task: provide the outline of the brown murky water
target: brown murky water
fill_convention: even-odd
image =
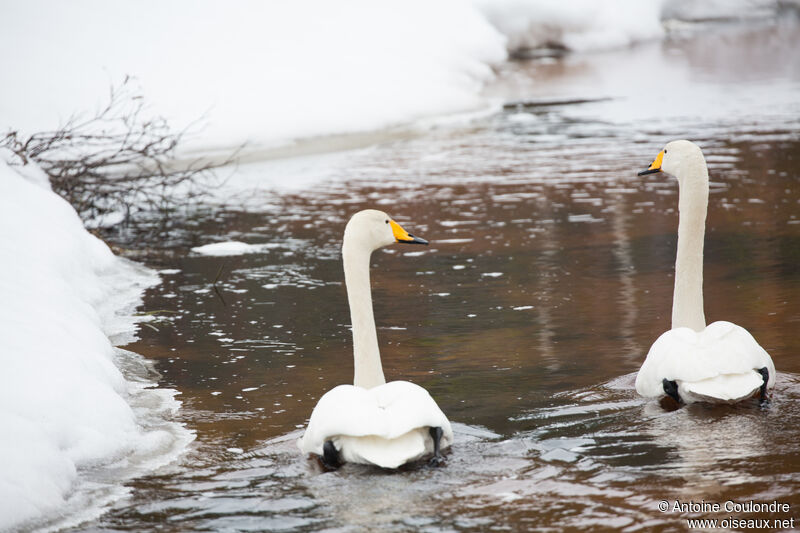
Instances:
[[[234,177],[218,203],[186,222],[187,232],[166,249],[148,251],[147,262],[163,271],[164,284],[148,293],[144,309],[162,316],[129,348],[155,360],[164,385],[182,391],[182,419],[198,433],[197,443],[176,467],[130,483],[132,494],[85,530],[338,530],[472,531],[580,528],[687,529],[685,518],[730,518],[800,519],[800,151],[800,71],[797,24],[786,30],[727,28],[613,54],[511,65],[493,90],[511,104],[489,116],[414,132],[369,148],[247,165],[239,171],[259,181]],[[352,213],[367,206],[385,209],[410,231],[432,240],[427,250],[395,246],[373,255],[373,294],[386,379],[408,379],[426,387],[455,425],[456,441],[445,466],[389,473],[352,465],[323,474],[294,445],[318,397],[333,386],[352,380],[351,344],[339,249],[344,224]],[[745,325],[771,354],[780,373],[770,406],[693,407],[670,411],[636,396],[631,383],[651,343],[669,326],[677,221],[677,183],[663,176],[636,178],[668,139],[689,136],[705,149],[712,179],[705,262],[706,316]],[[206,258],[189,252],[189,247],[227,239],[268,245],[261,254]],[[727,500],[788,503],[790,511],[756,513],[723,507]],[[654,71],[685,73],[683,78],[643,87],[633,83],[644,63]],[[723,504],[719,512],[672,510],[676,500]],[[604,100],[558,105],[513,104],[529,97],[552,100],[576,97]],[[745,54],[758,75],[731,62]]]

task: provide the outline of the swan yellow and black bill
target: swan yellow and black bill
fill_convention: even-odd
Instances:
[[[638,173],[638,176],[641,176],[649,174],[656,173],[661,171],[661,167],[665,151],[663,149],[657,156],[649,168]]]
[[[395,238],[397,242],[403,243],[414,244],[420,244],[427,245],[429,241],[415,236],[409,233],[393,220],[389,220]]]

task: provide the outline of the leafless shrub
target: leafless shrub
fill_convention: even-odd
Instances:
[[[38,164],[49,177],[53,190],[71,203],[84,221],[93,224],[113,214],[124,224],[134,224],[140,219],[161,222],[155,225],[164,228],[174,210],[193,204],[219,182],[214,170],[233,161],[235,154],[221,160],[201,159],[178,161],[176,151],[188,130],[173,132],[167,121],[163,117],[147,118],[143,98],[131,78],[126,78],[119,87],[110,89],[108,104],[91,116],[75,115],[57,130],[40,132],[24,137],[17,131],[9,131],[0,142],[0,147],[8,148],[17,159],[12,164],[27,165],[31,160]]]

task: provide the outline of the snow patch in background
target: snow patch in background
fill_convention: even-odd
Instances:
[[[661,11],[664,0],[571,0],[566,2],[562,0],[474,0],[475,5],[483,12],[494,26],[508,38],[508,49],[513,52],[542,48],[560,48],[580,52],[604,50],[626,46],[647,39],[659,39],[663,34],[661,23]]]
[[[191,251],[199,255],[212,256],[225,256],[240,255],[252,253],[260,253],[279,245],[275,243],[257,244],[249,244],[238,241],[227,241],[225,242],[213,243],[192,248]]]
[[[153,374],[141,356],[115,348],[109,338],[126,343],[135,330],[134,311],[144,289],[158,283],[158,277],[148,269],[114,256],[103,242],[86,232],[73,207],[51,191],[21,176],[15,167],[9,167],[0,153],[0,180],[5,188],[0,198],[0,226],[6,229],[3,236],[0,287],[4,303],[0,308],[0,473],[0,528],[64,525],[63,515],[79,521],[101,513],[102,507],[125,493],[121,481],[172,461],[195,436],[170,418],[180,405],[173,390],[155,389]]]
[[[775,17],[781,10],[796,9],[800,8],[800,0],[671,0],[663,5],[662,18],[666,20],[676,20],[688,22],[703,22],[715,20],[743,20]]]
[[[432,115],[458,112],[486,105],[478,92],[493,75],[490,65],[505,60],[504,39],[475,8],[459,0],[394,0],[385,2],[304,0],[292,2],[181,0],[158,2],[79,0],[67,3],[35,1],[6,4],[0,23],[0,44],[20,52],[4,56],[4,77],[15,82],[0,86],[0,115],[8,125],[30,131],[51,128],[77,110],[98,108],[109,88],[127,75],[136,76],[154,113],[166,116],[178,128],[195,121],[205,114],[208,124],[192,146],[232,147],[246,141],[265,147],[294,139],[335,133],[372,130]]]
[[[204,125],[189,142],[188,149],[231,149],[248,141],[248,150],[284,146],[296,140],[345,133],[365,132],[414,123],[423,118],[487,109],[494,104],[480,92],[509,53],[544,47],[584,52],[622,47],[646,40],[659,40],[664,34],[662,20],[729,19],[776,16],[783,10],[800,7],[800,0],[432,0],[343,1],[303,0],[292,2],[185,0],[138,2],[131,0],[73,0],[69,2],[33,1],[5,3],[0,21],[0,46],[16,52],[4,55],[3,72],[8,83],[0,85],[0,129],[15,128],[31,133],[56,127],[78,111],[91,112],[107,101],[108,89],[130,75],[137,79],[152,113],[165,116],[178,131],[189,124]]]

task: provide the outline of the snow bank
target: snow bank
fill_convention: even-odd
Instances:
[[[9,126],[29,132],[51,129],[77,111],[95,109],[107,99],[108,88],[130,75],[136,77],[153,114],[165,115],[177,129],[199,120],[206,125],[191,142],[193,149],[235,147],[248,140],[250,149],[290,144],[292,140],[333,134],[371,131],[434,116],[490,108],[480,91],[493,76],[492,68],[506,60],[507,52],[545,46],[582,52],[614,48],[663,36],[663,17],[683,19],[770,16],[800,0],[450,0],[341,0],[301,0],[290,2],[251,0],[172,0],[168,2],[123,0],[74,0],[67,2],[35,0],[4,3],[0,20],[0,47],[14,51],[3,56],[4,84],[0,85],[0,131]]]
[[[713,20],[741,20],[776,17],[782,10],[796,9],[800,8],[800,3],[796,0],[672,0],[664,4],[662,18],[666,20],[695,21],[703,22]]]
[[[172,391],[154,389],[143,371],[134,381],[126,381],[117,365],[143,366],[141,357],[115,349],[108,337],[123,339],[133,330],[133,311],[144,288],[159,281],[152,272],[115,256],[103,242],[86,232],[73,207],[46,188],[25,178],[4,162],[0,152],[0,180],[4,192],[0,197],[0,227],[4,228],[0,266],[0,294],[4,295],[0,312],[0,476],[0,530],[13,527],[48,524],[63,514],[87,517],[97,513],[100,498],[87,496],[87,492],[104,493],[106,503],[122,479],[172,460],[193,437],[186,429],[164,418],[179,406]],[[114,482],[87,481],[114,467]]]
[[[76,110],[93,109],[107,97],[107,88],[127,75],[136,76],[152,109],[182,127],[206,113],[207,126],[194,145],[233,146],[245,141],[268,145],[302,137],[377,129],[431,115],[471,110],[486,104],[478,94],[483,84],[493,76],[490,64],[505,60],[504,39],[475,8],[460,0],[390,0],[386,2],[306,0],[292,2],[180,0],[165,2],[78,0],[65,3],[37,0],[4,4],[0,25],[0,44],[17,52],[3,56],[3,79],[15,81],[0,86],[0,115],[9,125],[31,130],[52,128],[59,117],[63,120]]]
[[[663,33],[661,22],[661,12],[663,0],[529,0],[474,0],[475,4],[508,39],[508,50],[516,51],[546,47],[563,48],[574,51],[602,50],[626,46],[642,40],[660,38]]]
[[[658,39],[665,35],[663,21],[703,22],[713,20],[737,20],[777,18],[785,11],[800,10],[800,0],[560,0],[471,0],[474,4],[507,39],[509,52],[516,53],[539,48],[555,48],[579,52],[598,51],[624,47],[642,41]]]

